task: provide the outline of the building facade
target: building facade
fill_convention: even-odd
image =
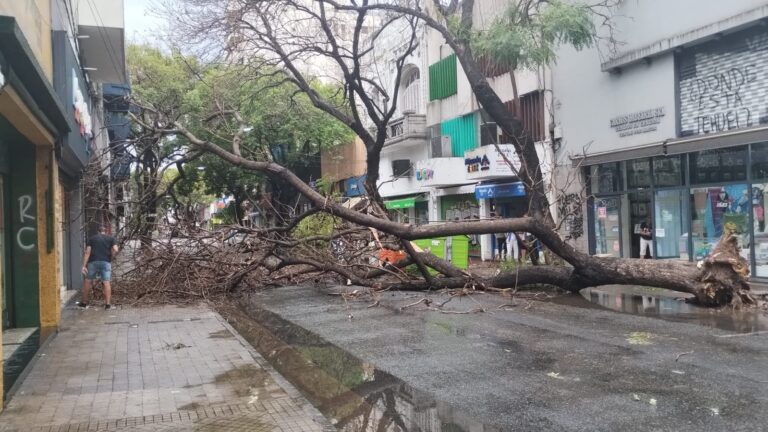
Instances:
[[[519,166],[519,160],[513,149],[511,137],[505,135],[479,105],[455,55],[438,32],[425,27],[420,45],[408,67],[404,70],[401,85],[401,117],[390,124],[391,133],[382,152],[380,193],[391,200],[388,205],[399,213],[398,221],[408,223],[447,223],[459,221],[522,216],[527,210],[525,191],[510,164]],[[552,155],[548,134],[550,118],[547,114],[551,99],[547,90],[551,81],[547,68],[516,71],[515,77],[526,139],[535,145],[545,165],[550,167]],[[486,62],[482,65],[486,76],[494,89],[511,108],[515,98],[509,70]],[[490,23],[497,14],[504,11],[509,2],[497,0],[476,1],[474,20],[481,27]],[[473,236],[470,242],[470,256],[487,260],[499,255],[493,235]],[[390,51],[396,53],[396,46]]]
[[[621,2],[615,23],[622,43],[619,51],[602,58],[599,48],[577,52],[568,48],[562,49],[552,73],[558,131],[562,131],[562,147],[558,154],[558,175],[574,174],[582,180],[573,184],[569,192],[589,196],[588,204],[576,218],[584,221],[585,235],[577,241],[580,248],[594,254],[638,258],[650,255],[659,259],[699,260],[708,254],[726,229],[737,234],[754,276],[768,278],[768,237],[765,233],[765,192],[768,181],[768,104],[766,100],[766,64],[768,57],[768,33],[763,26],[768,16],[768,6],[759,1],[738,0],[726,3],[712,2],[702,9],[697,1],[674,1]],[[640,249],[643,224],[652,228],[652,251]]]
[[[91,145],[97,133],[96,114],[100,110],[94,77],[80,59],[87,54],[94,58],[102,55],[97,52],[87,52],[81,44],[78,9],[85,3],[71,0],[0,1],[0,198],[0,289],[2,293],[2,369],[3,397],[8,393],[39,345],[59,325],[63,294],[81,285],[80,267],[84,244],[82,174],[93,154]],[[119,47],[125,49],[121,39]]]

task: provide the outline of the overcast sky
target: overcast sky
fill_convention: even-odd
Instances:
[[[124,0],[125,14],[125,23],[126,39],[128,43],[144,43],[159,44],[156,33],[159,28],[163,26],[162,20],[153,14],[151,6],[157,6],[157,0]]]

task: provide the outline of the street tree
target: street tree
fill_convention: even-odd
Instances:
[[[193,151],[211,153],[241,169],[254,171],[286,182],[314,204],[315,209],[288,223],[289,229],[305,216],[319,211],[329,213],[347,222],[347,228],[323,239],[334,240],[349,232],[369,227],[395,238],[409,256],[402,264],[415,263],[423,277],[385,284],[370,277],[383,272],[372,270],[365,265],[291,255],[296,239],[269,237],[278,230],[252,231],[273,245],[266,256],[258,260],[259,265],[277,260],[276,268],[299,265],[337,273],[355,283],[376,287],[422,289],[445,287],[515,287],[548,283],[573,291],[597,285],[632,284],[662,287],[693,294],[701,304],[716,305],[737,301],[750,301],[746,261],[739,255],[735,236],[727,232],[713,254],[697,266],[690,263],[594,257],[580,251],[562,239],[557,232],[538,155],[529,139],[525,141],[519,111],[509,110],[484,76],[476,50],[513,69],[553,61],[557,47],[565,43],[578,48],[594,44],[599,35],[593,23],[609,19],[610,3],[585,4],[555,1],[524,0],[513,6],[487,29],[474,22],[475,0],[423,1],[259,0],[178,0],[169,2],[177,35],[194,46],[205,47],[207,59],[230,59],[243,67],[242,81],[270,76],[292,85],[314,105],[351,129],[365,143],[367,154],[367,191],[372,204],[365,212],[347,208],[325,197],[289,169],[270,158],[244,152],[240,145],[246,125],[240,114],[219,106],[208,116],[219,116],[233,122],[232,133],[226,137],[210,137],[190,127],[188,119],[178,118],[153,124],[139,122],[147,133],[181,136]],[[509,136],[521,138],[513,141],[522,165],[518,173],[530,200],[530,217],[462,222],[442,225],[411,226],[389,221],[377,190],[380,157],[389,123],[395,113],[404,63],[419,43],[420,25],[440,34],[456,55],[478,102]],[[566,264],[518,268],[486,279],[456,268],[430,254],[416,251],[410,240],[465,234],[487,234],[501,232],[530,232]],[[376,42],[395,31],[404,43],[390,65],[395,79],[383,80],[377,69]],[[317,58],[343,86],[343,103],[326,97],[311,86],[314,78],[310,66],[317,65]],[[496,40],[513,50],[512,54],[492,48]],[[434,277],[424,269],[426,264],[439,271],[443,277]]]

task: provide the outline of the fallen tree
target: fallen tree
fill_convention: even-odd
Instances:
[[[445,287],[510,288],[547,284],[575,292],[590,286],[625,284],[661,287],[692,294],[700,304],[711,306],[753,301],[749,294],[747,267],[732,233],[726,233],[712,256],[697,265],[691,263],[594,257],[578,250],[560,237],[552,214],[541,163],[532,142],[525,138],[518,113],[509,111],[487,81],[473,52],[473,0],[452,1],[447,6],[437,1],[423,9],[417,1],[360,3],[325,0],[233,1],[196,0],[183,2],[187,8],[175,8],[178,36],[209,48],[217,40],[239,59],[242,79],[254,79],[267,73],[270,77],[279,76],[306,96],[317,107],[354,131],[366,145],[368,206],[363,210],[345,207],[304,182],[293,171],[248,149],[243,136],[248,127],[230,99],[209,104],[217,110],[204,116],[229,119],[204,137],[188,126],[191,116],[169,115],[148,105],[143,108],[154,115],[153,122],[134,116],[135,121],[145,134],[171,135],[190,151],[210,153],[240,169],[253,171],[280,180],[297,191],[315,207],[278,228],[239,229],[259,244],[258,256],[247,250],[239,252],[248,256],[234,278],[239,283],[249,272],[262,271],[267,275],[293,268],[300,274],[334,273],[356,284],[378,289],[436,289]],[[380,154],[387,136],[387,127],[395,114],[403,68],[409,55],[417,48],[419,25],[426,25],[440,33],[457,55],[478,101],[506,133],[517,138],[515,148],[522,161],[518,176],[524,183],[530,199],[530,217],[472,221],[420,226],[403,225],[389,219],[378,191]],[[535,235],[563,264],[515,268],[487,278],[460,269],[427,253],[416,250],[411,240],[457,235],[490,234],[501,232],[526,232]],[[414,264],[420,277],[404,273],[396,265],[376,269],[376,251],[369,246],[341,254],[332,252],[331,246],[360,236],[367,228],[386,234],[393,249],[402,249],[409,256],[402,264]],[[316,92],[300,64],[302,57],[323,55],[336,69],[343,84],[343,98],[332,100]],[[368,66],[375,62],[375,42],[389,31],[399,32],[406,44],[394,59],[395,71],[390,82],[380,82]],[[319,211],[343,220],[332,234],[300,239],[292,235],[292,229],[301,219]],[[340,13],[355,24],[351,34],[340,34],[335,22]],[[551,2],[534,1],[518,12],[530,18]],[[373,14],[378,25],[370,35],[363,34]],[[554,35],[551,45],[568,41],[569,35]],[[287,17],[301,26],[289,25],[279,17]],[[427,267],[438,270],[439,276],[432,275]],[[514,81],[514,68],[509,74]]]

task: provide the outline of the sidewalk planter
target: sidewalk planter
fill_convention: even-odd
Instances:
[[[462,235],[459,236],[445,237],[430,239],[422,239],[412,242],[424,251],[428,251],[438,257],[449,261],[458,268],[467,269],[469,261],[469,237]],[[436,274],[436,271],[430,270],[431,274]]]

